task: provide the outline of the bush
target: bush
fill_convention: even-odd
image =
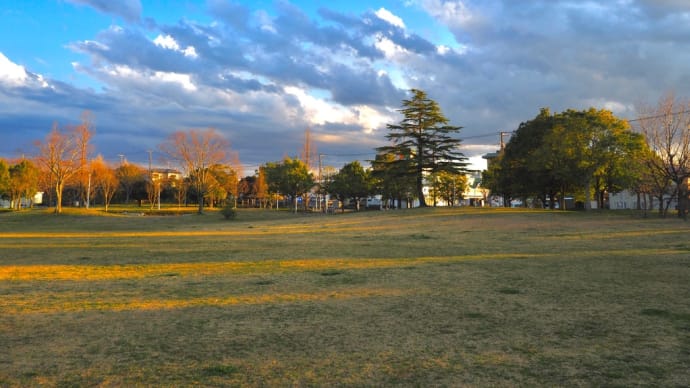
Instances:
[[[220,210],[220,212],[226,220],[232,220],[236,218],[236,212],[235,208],[229,205],[226,206]]]

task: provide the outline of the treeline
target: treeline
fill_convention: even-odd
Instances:
[[[418,206],[427,206],[424,187],[429,186],[430,205],[442,200],[450,204],[456,203],[464,189],[465,156],[459,151],[460,140],[451,136],[459,132],[460,127],[451,126],[438,105],[421,90],[412,90],[412,98],[404,101],[400,111],[404,118],[399,124],[388,124],[391,146],[378,148],[376,157],[367,168],[355,161],[336,171],[332,168],[316,169],[308,138],[302,158],[285,158],[281,161],[264,163],[253,175],[240,178],[238,158],[230,151],[229,143],[214,129],[177,131],[160,143],[159,148],[171,165],[179,166],[180,170],[150,170],[124,161],[117,165],[106,163],[101,156],[92,157],[92,115],[88,111],[82,115],[80,124],[62,128],[55,124],[46,139],[36,142],[37,156],[31,160],[25,159],[11,163],[0,159],[0,195],[8,197],[14,208],[21,208],[21,198],[32,198],[35,192],[45,192],[45,203],[55,207],[55,213],[61,213],[63,203],[85,207],[100,204],[107,210],[112,203],[146,202],[151,208],[162,203],[175,203],[180,206],[196,202],[199,213],[207,206],[233,206],[242,205],[266,207],[278,206],[279,201],[289,201],[296,212],[299,207],[325,209],[327,196],[337,199],[341,208],[350,199],[357,210],[364,197],[379,194],[383,197],[382,206],[408,206],[415,200]]]
[[[461,150],[460,127],[451,125],[437,103],[420,90],[412,89],[410,98],[402,101],[400,123],[387,124],[389,145],[376,149],[376,157],[366,167],[356,160],[338,169],[313,165],[315,159],[308,135],[302,156],[263,164],[253,175],[241,177],[239,158],[230,149],[229,143],[214,129],[192,129],[173,133],[159,145],[160,151],[177,170],[150,170],[125,162],[115,166],[92,154],[92,116],[88,111],[82,115],[80,124],[61,128],[56,124],[44,140],[36,142],[37,157],[15,161],[0,160],[0,195],[9,200],[14,208],[21,207],[22,198],[31,198],[35,192],[45,192],[46,200],[59,214],[64,203],[82,206],[101,205],[107,210],[111,203],[146,202],[151,208],[164,202],[180,206],[195,203],[200,213],[208,206],[239,206],[273,207],[287,201],[296,212],[299,208],[324,210],[329,204],[326,199],[336,199],[341,208],[349,199],[356,210],[365,198],[380,194],[382,207],[453,205],[458,203],[466,187],[466,159]],[[536,117],[520,124],[507,144],[489,163],[488,170],[484,172],[482,185],[507,206],[514,200],[545,206],[565,208],[565,198],[575,197],[585,210],[595,201],[599,208],[606,208],[608,194],[629,190],[637,194],[639,207],[647,210],[655,198],[660,214],[665,215],[674,200],[682,217],[688,213],[688,178],[690,174],[690,106],[668,94],[655,107],[638,107],[641,117],[630,122],[617,118],[609,110],[567,110],[556,114],[543,108]]]
[[[483,183],[492,193],[503,197],[503,203],[509,207],[512,200],[552,207],[558,204],[564,209],[566,196],[578,198],[583,208],[588,209],[591,203],[596,202],[598,208],[606,208],[608,194],[629,190],[637,195],[637,208],[648,210],[652,203],[657,203],[659,214],[666,215],[672,203],[676,203],[679,216],[686,217],[688,210],[688,178],[690,174],[690,105],[669,94],[663,97],[655,107],[639,107],[640,117],[630,122],[616,118],[610,111],[593,109],[580,111],[572,110],[556,113],[544,109],[533,119],[520,124],[508,143],[489,164],[483,175]]]

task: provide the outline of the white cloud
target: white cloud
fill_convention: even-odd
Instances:
[[[471,12],[462,0],[454,0],[450,1],[442,0],[422,0],[422,6],[429,14],[449,27],[467,27],[477,23],[481,20],[480,16]]]
[[[180,46],[177,42],[172,36],[168,35],[162,36],[164,35],[158,35],[153,41],[157,46],[162,47],[167,49],[176,50],[174,51],[180,50]]]
[[[192,81],[191,76],[187,74],[181,74],[177,73],[156,71],[151,73],[149,72],[138,71],[127,66],[121,65],[117,65],[108,69],[107,73],[111,76],[123,80],[130,81],[142,86],[147,85],[152,86],[168,84],[175,84],[187,91],[196,91],[197,87]]]
[[[28,79],[28,75],[24,67],[16,64],[11,61],[0,51],[0,82],[7,84],[11,86],[22,86],[26,83]]]
[[[394,26],[401,27],[399,28],[406,29],[405,25],[402,19],[384,8],[380,8],[379,10],[375,12],[376,16]]]
[[[303,119],[314,125],[323,125],[329,123],[340,123],[361,126],[365,131],[369,132],[382,127],[393,119],[389,115],[383,114],[370,106],[360,105],[348,108],[325,100],[314,97],[301,88],[290,86],[285,88],[285,92],[293,95],[298,99],[306,116]]]
[[[47,88],[51,86],[43,76],[39,74],[33,74],[26,71],[25,67],[14,63],[1,52],[0,53],[0,84],[6,85],[10,87],[35,87]]]
[[[383,53],[387,59],[394,59],[409,52],[406,49],[394,43],[393,41],[381,34],[377,34],[376,40],[374,44],[377,49]]]
[[[182,53],[185,57],[196,58],[198,57],[196,50],[193,46],[189,46],[184,49],[182,49],[176,40],[172,36],[168,35],[158,35],[153,41],[155,45],[164,48],[178,52]]]
[[[437,49],[437,53],[441,55],[444,55],[450,51],[450,48],[447,46],[443,45],[439,45],[435,48]]]
[[[356,113],[357,123],[366,129],[367,133],[373,131],[373,130],[385,127],[387,123],[393,122],[393,118],[389,115],[383,114],[377,110],[365,105],[361,105],[353,108]]]
[[[162,72],[158,71],[154,73],[152,79],[153,79],[168,83],[178,84],[184,89],[188,91],[196,91],[197,88],[192,81],[190,75],[186,74],[173,73],[169,72]]]

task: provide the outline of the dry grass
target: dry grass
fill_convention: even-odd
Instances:
[[[252,386],[319,385],[430,386],[485,385],[558,386],[628,385],[687,386],[690,382],[690,243],[687,239],[688,225],[676,220],[641,219],[628,214],[539,212],[517,210],[430,209],[327,216],[293,216],[283,212],[240,211],[237,221],[227,222],[217,214],[163,217],[68,215],[58,217],[32,212],[0,214],[0,358],[0,386],[247,385]]]

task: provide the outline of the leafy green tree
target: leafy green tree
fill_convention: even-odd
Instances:
[[[358,161],[354,161],[342,167],[338,173],[333,176],[331,181],[326,188],[328,193],[336,196],[339,200],[341,204],[341,210],[344,211],[344,199],[351,199],[354,201],[356,210],[360,211],[360,201],[371,193],[372,189],[372,182],[370,173],[362,167]]]
[[[487,169],[482,172],[482,185],[494,195],[502,197],[504,207],[509,207],[513,195],[511,189],[510,178],[511,178],[510,174],[504,173],[502,162],[505,154],[502,149],[488,164]]]
[[[402,101],[403,107],[398,111],[404,116],[400,124],[388,124],[389,133],[385,137],[395,143],[391,146],[381,147],[377,149],[379,153],[390,153],[403,156],[410,159],[396,159],[392,162],[408,169],[405,173],[414,177],[416,186],[416,194],[422,207],[427,206],[423,190],[425,176],[442,171],[457,173],[462,172],[467,165],[466,158],[459,150],[461,140],[450,136],[459,133],[461,127],[448,125],[449,121],[443,114],[437,102],[428,98],[425,92],[417,89],[412,89],[412,99]]]
[[[459,174],[443,171],[435,175],[432,193],[434,197],[439,197],[450,206],[454,206],[461,197],[467,186],[468,180],[466,174]]]
[[[547,161],[548,153],[540,152],[546,148],[544,144],[546,136],[553,129],[553,117],[548,108],[543,108],[534,119],[521,123],[495,163],[488,182],[492,190],[503,195],[505,205],[510,206],[511,199],[522,199],[525,204],[528,198],[535,197],[539,199],[545,204],[549,198],[551,204],[555,203],[554,198],[560,186],[551,172],[552,168]]]
[[[374,187],[374,191],[381,195],[383,200],[388,208],[392,202],[397,202],[398,207],[401,206],[403,199],[409,200],[413,196],[416,189],[416,185],[414,176],[409,174],[410,168],[408,164],[410,160],[390,152],[378,152],[372,164],[372,183]]]
[[[600,207],[604,204],[604,193],[618,191],[632,186],[639,172],[626,167],[631,159],[640,157],[644,145],[640,136],[632,132],[626,122],[615,117],[610,111],[591,109],[581,111],[569,110],[553,115],[546,109],[542,109],[536,118],[521,124],[499,158],[500,165],[488,174],[492,188],[524,198],[535,197],[554,207],[556,195],[563,202],[566,193],[581,193],[584,197],[585,208],[589,208],[592,193],[596,194]]]
[[[557,176],[561,182],[568,182],[569,186],[583,191],[585,209],[590,209],[592,191],[595,187],[602,206],[603,204],[603,191],[607,187],[617,191],[616,183],[632,184],[633,177],[630,170],[620,168],[620,164],[632,157],[641,147],[640,137],[632,132],[627,122],[617,118],[610,111],[591,108],[585,111],[568,110],[555,116],[554,128],[548,137],[550,152],[546,159],[558,159],[562,162],[552,170],[552,175]],[[601,183],[596,188],[595,182]]]
[[[10,179],[9,191],[11,202],[16,210],[21,209],[21,202],[22,198],[32,199],[38,190],[39,170],[31,161],[25,159],[10,167],[9,171]]]
[[[292,159],[287,157],[281,162],[270,162],[263,166],[263,170],[265,174],[265,179],[269,189],[273,193],[278,193],[289,196],[293,202],[294,208],[294,212],[297,212],[298,206],[298,197],[307,192],[314,186],[314,180],[313,176],[309,171],[305,163],[298,159]]]

